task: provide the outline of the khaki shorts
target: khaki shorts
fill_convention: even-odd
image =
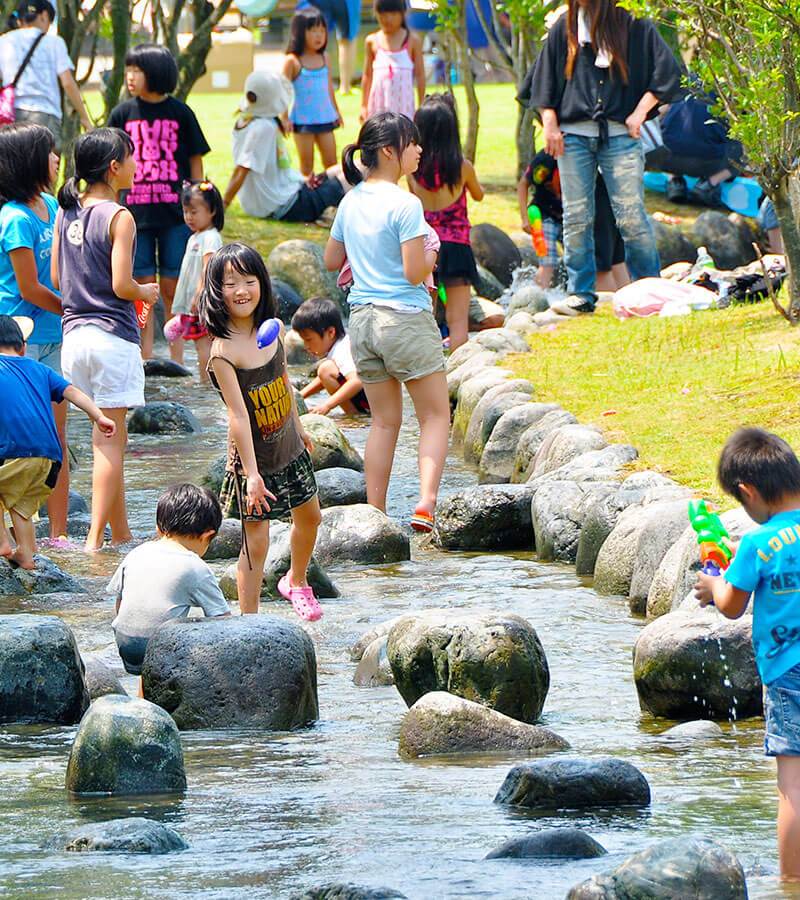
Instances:
[[[390,308],[370,304],[351,308],[349,327],[352,353],[359,376],[364,383],[378,383],[393,378],[401,383],[422,378],[434,373],[444,371],[445,367],[440,334],[432,313],[424,310],[417,313],[400,312]]]
[[[48,497],[53,489],[47,483],[54,462],[49,458],[21,458],[6,460],[0,467],[0,502],[5,509],[12,510],[25,519],[30,519]]]

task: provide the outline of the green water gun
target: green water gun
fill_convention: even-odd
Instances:
[[[729,566],[735,552],[730,540],[729,535],[718,514],[714,512],[706,500],[689,500],[688,509],[689,522],[696,533],[699,546],[703,573],[710,575],[718,575]]]
[[[447,296],[445,286],[442,281],[440,282],[437,289],[438,297],[444,307],[447,303]]]

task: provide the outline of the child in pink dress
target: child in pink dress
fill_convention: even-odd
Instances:
[[[417,104],[422,104],[426,88],[421,39],[409,31],[405,18],[405,0],[376,0],[374,8],[381,29],[368,35],[366,39],[364,71],[362,79],[362,105],[360,117],[361,122],[378,113],[385,112],[400,113],[413,120],[415,109],[414,88],[416,84]]]

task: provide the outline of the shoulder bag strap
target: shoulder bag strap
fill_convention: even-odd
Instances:
[[[17,83],[27,67],[37,47],[46,34],[42,31],[32,44],[20,66],[10,87],[16,87]]]

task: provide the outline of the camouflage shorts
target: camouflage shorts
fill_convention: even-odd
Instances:
[[[278,499],[270,502],[271,510],[258,513],[248,513],[243,508],[242,515],[243,521],[285,520],[290,518],[291,510],[304,504],[313,498],[318,492],[311,457],[306,449],[300,455],[280,472],[269,474],[262,474],[266,489]],[[247,480],[244,475],[226,471],[221,485],[219,498],[224,517],[238,517],[238,500],[240,496],[244,502],[247,491]]]

